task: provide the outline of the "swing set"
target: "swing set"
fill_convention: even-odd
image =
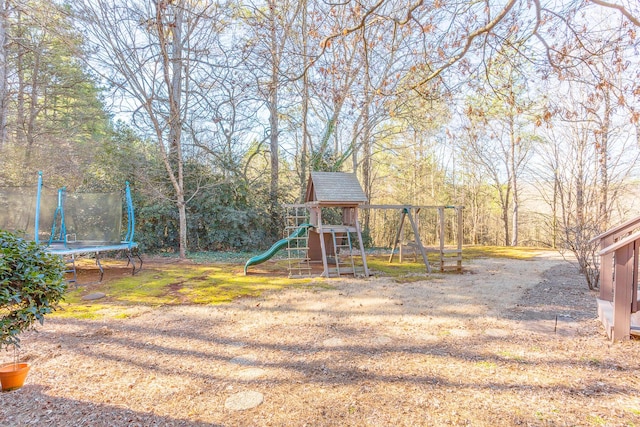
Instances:
[[[448,261],[454,261],[456,271],[462,271],[463,220],[463,206],[454,206],[450,205],[442,206],[387,205],[364,205],[363,209],[390,211],[398,211],[400,216],[399,224],[392,242],[389,263],[392,263],[397,251],[399,255],[399,262],[403,263],[403,258],[408,254],[412,254],[415,262],[419,254],[425,266],[427,273],[431,273],[432,269],[428,257],[429,253],[437,254],[439,271],[444,272]],[[431,246],[425,246],[421,234],[420,214],[424,212],[432,212],[437,211],[437,225],[435,234],[438,244]],[[453,234],[455,238],[455,245],[447,245],[446,237],[447,233],[447,211],[453,211],[453,220],[449,221],[452,231],[448,234]],[[407,221],[411,227],[410,233],[405,228]]]

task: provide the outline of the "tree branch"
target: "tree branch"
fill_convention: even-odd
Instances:
[[[640,27],[640,18],[636,17],[628,10],[624,6],[612,3],[607,2],[602,0],[587,0],[593,3],[600,6],[617,10],[625,17],[636,26]]]
[[[332,40],[339,37],[343,37],[363,29],[366,25],[367,19],[377,10],[384,5],[387,0],[378,0],[378,2],[371,6],[364,14],[356,25],[342,30],[343,32],[331,34],[322,39],[320,43],[321,51],[316,56],[312,58],[303,70],[300,76],[296,77],[296,79],[300,78],[313,66],[314,66],[318,59],[324,55],[326,51],[330,46]],[[396,19],[392,19],[396,24],[403,25],[407,23],[411,18],[414,11],[424,3],[424,0],[417,0],[416,2],[409,5],[406,16],[400,21]]]
[[[462,59],[468,52],[475,38],[483,34],[489,33],[493,28],[503,20],[516,3],[516,0],[510,0],[496,17],[484,26],[470,33],[466,38],[466,42],[461,51],[452,57],[443,65],[436,69],[430,74],[422,80],[413,86],[414,89],[427,83],[440,75],[444,71]]]

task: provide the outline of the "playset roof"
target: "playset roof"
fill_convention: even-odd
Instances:
[[[355,173],[333,172],[311,172],[307,186],[306,197],[305,202],[316,202],[323,205],[342,206],[351,206],[366,203],[368,200],[359,182]]]

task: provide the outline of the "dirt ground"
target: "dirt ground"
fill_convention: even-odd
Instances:
[[[640,426],[640,341],[610,344],[597,320],[595,298],[573,265],[548,252],[532,260],[480,259],[467,264],[463,275],[434,275],[428,280],[398,284],[387,278],[325,280],[323,287],[280,291],[219,306],[191,306],[137,307],[133,316],[105,321],[48,318],[38,332],[23,335],[23,356],[33,365],[24,388],[0,394],[0,425],[85,426],[367,426]]]

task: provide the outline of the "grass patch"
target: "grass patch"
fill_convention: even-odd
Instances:
[[[403,261],[403,264],[399,263],[397,259],[392,263],[388,263],[388,256],[380,255],[374,255],[372,256],[367,256],[367,262],[369,269],[384,276],[391,277],[395,279],[403,279],[403,281],[409,281],[424,280],[427,273],[424,263],[411,261],[409,262]]]
[[[589,415],[587,418],[589,424],[591,425],[602,426],[606,425],[606,420],[601,417],[597,415]]]
[[[463,246],[463,260],[470,260],[480,258],[502,258],[522,260],[529,260],[533,258],[542,251],[551,251],[553,250],[547,249],[524,247],[512,247],[490,246]]]
[[[127,276],[87,287],[81,287],[68,291],[59,311],[52,313],[52,317],[70,317],[86,319],[92,319],[104,317],[125,318],[130,316],[126,309],[137,305],[152,306],[187,304],[222,304],[243,297],[256,297],[265,292],[295,287],[299,288],[315,286],[311,278],[301,279],[289,279],[286,275],[276,276],[268,274],[243,276],[241,267],[236,264],[221,263],[213,265],[177,263],[167,265],[157,269],[142,270],[134,276]],[[104,299],[90,301],[83,301],[81,296],[99,291],[107,295]]]
[[[426,272],[426,267],[419,256],[415,261],[411,256],[409,261],[399,262],[399,256],[394,256],[394,262],[389,264],[389,255],[376,254],[367,256],[367,262],[370,269],[375,272],[381,275],[393,278],[398,283],[405,283],[425,280],[429,277]],[[498,258],[520,260],[530,260],[546,249],[522,247],[475,246],[465,246],[463,249],[463,271],[465,261],[468,262],[474,259],[485,258]],[[458,274],[459,272],[454,269],[447,269],[443,272],[438,271],[439,257],[431,252],[428,256],[430,264],[434,273],[443,274]],[[452,264],[452,260],[444,264],[448,266]]]
[[[104,317],[104,312],[108,309],[107,305],[95,303],[91,304],[83,304],[71,302],[65,299],[65,302],[61,303],[59,309],[47,316],[51,317],[85,319],[96,319]]]

